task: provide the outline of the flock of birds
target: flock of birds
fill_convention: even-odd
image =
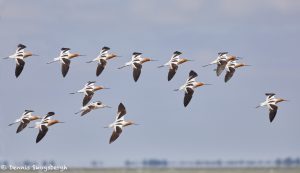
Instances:
[[[52,119],[52,117],[56,115],[54,112],[48,112],[44,117],[33,115],[34,110],[25,110],[21,117],[14,122],[8,125],[10,126],[19,123],[16,133],[18,133],[25,129],[31,121],[40,120],[40,122],[36,122],[35,126],[29,128],[37,128],[39,131],[36,139],[36,143],[40,142],[48,132],[48,128],[55,124],[64,123],[58,120]],[[231,79],[238,68],[248,66],[247,64],[236,62],[243,58],[231,55],[226,52],[219,52],[217,58],[210,63],[204,66],[217,65],[215,70],[217,76],[220,76],[225,69],[226,72],[224,81],[227,82]],[[83,93],[84,97],[82,102],[82,106],[81,110],[75,113],[83,116],[93,110],[101,108],[110,108],[110,106],[106,105],[100,101],[90,102],[95,92],[107,88],[103,86],[97,86],[95,81],[88,81],[82,89],[70,94]],[[123,103],[119,103],[118,109],[115,121],[105,128],[112,128],[113,132],[108,143],[114,142],[119,137],[122,132],[124,127],[131,125],[138,125],[132,121],[128,121],[123,118],[126,113],[126,109]],[[174,91],[178,91],[182,90],[185,94],[183,103],[185,107],[189,104],[193,96],[195,89],[198,87],[211,84],[199,82],[196,81],[197,74],[194,70],[190,70],[187,82]],[[18,79],[24,68],[25,64],[25,59],[31,56],[39,56],[28,51],[25,51],[26,46],[22,44],[19,44],[15,53],[3,59],[15,59],[16,62],[15,75]],[[143,64],[150,61],[157,61],[150,58],[143,58],[141,53],[135,51],[132,55],[131,60],[123,65],[119,69],[126,67],[131,66],[133,70],[133,78],[136,83],[140,76]],[[49,64],[56,62],[60,62],[62,75],[64,78],[67,75],[71,64],[71,59],[83,55],[76,53],[70,53],[70,48],[61,48],[59,57],[54,58],[53,61],[46,63]],[[113,53],[109,53],[110,48],[105,46],[101,50],[99,55],[94,59],[86,63],[96,62],[98,65],[96,71],[96,76],[100,75],[106,67],[109,60],[119,56]],[[180,58],[181,52],[175,51],[169,61],[158,68],[168,67],[169,69],[167,78],[169,82],[175,75],[180,65],[191,60],[190,59]],[[269,119],[271,123],[274,119],[278,109],[277,103],[288,100],[280,98],[275,98],[275,93],[266,93],[267,99],[256,108],[263,107],[267,107],[269,110]]]

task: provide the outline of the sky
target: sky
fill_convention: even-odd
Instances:
[[[300,117],[298,111],[300,93],[299,71],[300,10],[300,1],[292,0],[217,0],[213,1],[197,0],[171,0],[159,1],[133,0],[123,1],[119,0],[107,1],[90,0],[86,1],[73,0],[33,1],[0,0],[0,57],[5,57],[14,53],[18,43],[26,44],[28,50],[40,55],[26,59],[26,65],[20,77],[16,79],[14,75],[15,62],[11,60],[0,60],[0,139],[0,160],[6,159],[12,162],[28,159],[33,160],[48,160],[53,159],[71,166],[86,166],[93,160],[103,161],[104,164],[113,166],[122,165],[124,160],[138,160],[150,158],[168,159],[174,161],[186,160],[241,159],[272,159],[289,156],[296,157],[300,156]],[[36,114],[43,115],[52,110],[59,116],[55,118],[67,123],[52,126],[45,138],[39,144],[35,143],[37,129],[26,129],[19,134],[15,134],[17,126],[7,126],[20,116],[26,108],[34,110]],[[87,81],[95,81],[99,84],[112,89],[97,92],[92,101],[100,100],[113,108],[96,110],[82,117],[73,114],[81,108],[82,95],[70,95],[69,93],[81,89]],[[214,60],[220,51],[227,51],[233,55],[244,57],[240,61],[253,66],[238,69],[229,83],[224,83],[224,75],[216,77],[213,66],[203,68],[202,66]],[[127,110],[126,119],[133,120],[141,125],[126,127],[119,139],[112,144],[107,144],[113,130],[102,128],[113,122],[120,102],[124,104]],[[183,106],[183,92],[172,91],[184,84],[191,69],[198,73],[197,81],[214,84],[197,88],[188,107]],[[133,51],[142,52],[144,56],[159,60],[144,64],[139,81],[133,82],[131,68],[117,69],[130,59]],[[59,63],[45,64],[59,55],[61,47],[70,47],[72,52],[78,52],[87,56],[73,59],[68,75],[63,79]],[[289,102],[280,103],[278,113],[273,123],[269,122],[267,108],[254,109],[260,102],[265,101],[265,92],[275,92],[278,97],[287,98]],[[106,69],[98,78],[95,74],[96,64],[84,63],[95,58],[103,46],[111,47],[111,51],[121,56],[110,61]],[[157,66],[166,63],[175,50],[183,52],[182,57],[195,60],[181,65],[172,81],[167,81],[168,68],[158,69]]]

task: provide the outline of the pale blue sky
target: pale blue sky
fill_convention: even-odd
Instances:
[[[210,1],[206,0],[148,1],[135,0],[123,1],[80,1],[76,0],[28,1],[0,0],[0,56],[4,57],[13,53],[19,43],[27,44],[27,49],[41,56],[27,59],[25,69],[17,80],[14,75],[15,61],[0,60],[0,111],[0,159],[17,160],[29,159],[33,160],[54,159],[65,162],[69,165],[88,165],[91,159],[101,160],[107,165],[121,165],[125,159],[137,160],[145,158],[165,158],[171,160],[216,159],[272,159],[277,157],[300,156],[300,117],[297,109],[299,105],[299,61],[300,2],[291,0],[254,0],[242,1],[236,0]],[[6,126],[20,116],[24,109],[32,109],[39,113],[54,111],[61,116],[55,118],[67,122],[52,127],[46,137],[39,144],[35,144],[36,130],[27,128],[20,134],[15,134],[16,127]],[[85,117],[78,117],[73,114],[80,109],[82,97],[67,94],[81,88],[89,79],[112,89],[98,92],[93,100],[100,100],[114,108],[93,111]],[[254,66],[238,70],[229,83],[225,84],[223,77],[216,77],[212,67],[200,67],[214,59],[219,51],[228,51],[232,54],[244,57],[242,61]],[[134,120],[142,125],[126,128],[120,138],[112,145],[107,144],[112,130],[101,128],[114,121],[117,105],[122,101],[127,109],[126,119]],[[184,83],[191,69],[195,70],[199,76],[196,80],[214,84],[197,89],[191,102],[187,108],[183,108],[183,93],[172,91]],[[160,60],[157,62],[145,63],[140,79],[137,83],[133,82],[131,69],[116,69],[129,60],[133,51],[143,52],[145,56]],[[59,64],[45,65],[48,61],[57,56],[61,47],[70,47],[72,52],[79,52],[88,56],[72,60],[71,68],[66,78],[62,78]],[[281,104],[276,119],[271,125],[268,121],[268,110],[253,108],[265,99],[264,92],[273,92],[291,101]],[[102,46],[108,46],[122,57],[109,62],[107,68],[99,78],[95,76],[96,64],[84,63],[96,57]],[[181,66],[171,82],[167,82],[167,69],[157,69],[156,67],[168,61],[174,50],[183,51],[183,56],[196,60]]]

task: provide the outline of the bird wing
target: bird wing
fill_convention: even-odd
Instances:
[[[188,105],[192,98],[194,91],[192,88],[186,88],[185,92],[184,101],[184,106],[186,107]]]
[[[122,132],[122,127],[120,126],[115,126],[115,128],[111,136],[109,143],[110,144],[116,140],[120,135]]]
[[[189,81],[197,77],[198,76],[196,72],[192,70],[191,70],[189,74],[189,80],[188,78]]]
[[[274,119],[276,115],[278,108],[278,106],[274,104],[270,104],[270,107],[273,109],[269,109],[269,117],[271,123]]]
[[[99,62],[97,68],[96,72],[96,76],[99,76],[101,74],[105,67],[107,63],[107,61],[103,59],[100,59],[100,64]]]
[[[170,66],[168,74],[168,81],[170,81],[174,76],[175,75],[178,68],[178,65],[174,64],[176,63],[171,63]]]
[[[39,132],[36,139],[36,143],[37,143],[42,140],[47,133],[48,131],[48,127],[45,125],[41,125],[41,129],[40,127]]]
[[[62,62],[61,69],[63,77],[65,77],[67,74],[68,73],[71,61],[69,59],[63,58],[62,57],[63,64]]]
[[[122,104],[124,103],[120,103],[118,107],[118,112],[117,113],[116,120],[117,120],[123,117],[126,113],[126,109],[124,105]]]
[[[90,91],[86,91],[87,95],[84,96],[82,104],[84,106],[89,103],[89,102],[92,98],[94,94],[94,92]]]
[[[81,117],[82,116],[90,112],[92,109],[88,108],[90,109],[85,110],[81,113]]]
[[[22,119],[22,122],[21,120],[20,124],[17,129],[16,133],[17,133],[21,132],[25,127],[26,129],[26,127],[30,122],[30,120],[28,119]]]
[[[230,70],[226,72],[225,78],[225,82],[227,82],[231,79],[235,72],[235,68],[231,67],[227,68]]]
[[[135,83],[139,78],[141,73],[142,65],[138,63],[133,63],[133,76]]]
[[[221,74],[224,70],[226,66],[227,62],[228,61],[220,60],[217,66],[217,70],[216,71],[217,76],[220,76]]]
[[[25,65],[25,61],[23,59],[17,58],[16,57],[17,64],[16,62],[15,75],[17,78],[21,73],[22,72]]]

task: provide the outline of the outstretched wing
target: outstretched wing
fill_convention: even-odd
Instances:
[[[171,63],[168,74],[168,81],[170,81],[174,76],[175,75],[178,68],[178,65],[177,65],[173,63]]]
[[[30,122],[30,120],[26,119],[22,119],[22,122],[21,120],[20,124],[17,129],[16,133],[17,133],[21,132],[25,127],[26,129],[26,127]]]
[[[184,106],[186,107],[188,105],[192,98],[194,91],[192,88],[186,88],[185,92],[184,101]]]
[[[142,65],[138,63],[133,63],[134,67],[133,68],[133,77],[135,82],[137,82],[137,81],[139,78],[141,73]]]
[[[23,70],[23,69],[25,65],[25,61],[21,59],[17,58],[16,57],[17,64],[16,62],[15,75],[16,77],[20,77],[19,76]]]
[[[36,139],[36,143],[40,142],[44,137],[47,133],[48,131],[48,127],[45,125],[41,125],[41,129],[40,127],[38,135]]]
[[[116,120],[120,119],[121,118],[126,114],[126,109],[124,105],[122,104],[124,103],[120,103],[118,107],[118,110]]]
[[[220,60],[217,66],[216,72],[217,76],[220,76],[221,74],[224,70],[226,66],[227,62],[226,60]]]
[[[196,72],[192,70],[191,70],[189,74],[189,80],[188,78],[189,81],[197,77],[198,76]]]
[[[96,72],[96,76],[99,76],[101,74],[105,67],[107,63],[107,61],[103,59],[100,59],[100,64],[99,62],[97,68]]]
[[[81,116],[83,116],[91,111],[93,109],[88,109],[84,111],[81,113]]]
[[[86,91],[87,95],[84,96],[82,104],[83,106],[87,105],[92,98],[94,94],[94,92],[90,91]]]
[[[230,70],[226,72],[225,78],[225,82],[227,82],[231,79],[235,72],[235,68],[231,67],[227,68]]]
[[[63,64],[62,62],[61,69],[63,77],[65,77],[67,74],[69,70],[70,64],[71,61],[69,59],[63,58],[62,57]]]
[[[122,128],[120,126],[116,126],[115,129],[112,134],[110,139],[109,144],[110,144],[116,140],[120,135],[122,132]]]
[[[278,107],[278,106],[274,104],[270,104],[270,107],[273,109],[269,109],[269,117],[271,123],[274,119],[277,113]]]

